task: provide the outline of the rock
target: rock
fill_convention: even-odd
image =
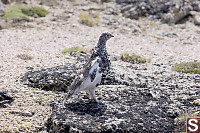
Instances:
[[[194,16],[193,20],[194,18],[194,24],[199,25],[200,25],[200,16]]]
[[[193,10],[192,6],[188,3],[189,4],[180,3],[176,3],[175,7],[172,9],[166,14],[164,16],[162,19],[164,22],[171,24],[175,24],[179,22],[185,18],[190,15],[190,11]]]
[[[31,117],[36,113],[32,111],[25,111],[25,112],[20,110],[16,111],[18,110],[13,110],[9,113],[16,114],[21,115],[22,116]]]
[[[102,3],[107,3],[112,1],[114,0],[101,0]]]
[[[199,105],[200,107],[200,99],[197,99],[192,102],[196,105]]]
[[[101,91],[102,98],[99,104],[88,101],[88,99],[81,99],[76,96],[73,100],[68,101],[63,107],[61,102],[55,103],[53,106],[53,112],[47,123],[48,132],[102,132],[111,132],[109,133],[123,132],[172,132],[174,128],[173,119],[169,114],[169,106],[168,106],[171,102],[167,96],[162,98],[156,99],[152,97],[147,89],[143,91],[139,91],[135,88],[124,86],[115,86],[100,86],[102,89],[97,92]],[[156,104],[153,105],[149,104],[146,104],[152,101]],[[172,115],[174,110],[171,110]]]
[[[1,0],[3,4],[10,4],[11,3],[10,0]]]
[[[66,91],[67,88],[84,65],[86,59],[85,55],[73,54],[73,56],[77,57],[78,61],[75,64],[69,63],[63,66],[57,66],[52,68],[42,69],[35,71],[31,69],[26,73],[24,75],[21,79],[22,83],[31,87],[39,88],[48,90],[52,90],[53,88],[58,91]],[[133,72],[133,68],[131,67],[123,66],[113,62],[111,66],[111,68],[107,76],[102,78],[103,79],[101,83],[103,85],[134,85],[134,80],[136,76]],[[135,84],[139,87],[145,87],[146,85],[146,81],[141,78],[139,78],[137,84]],[[111,56],[113,60],[117,60],[118,56]]]
[[[54,88],[59,91],[66,91],[67,86],[69,86],[75,77],[78,71],[79,66],[77,65],[79,64],[67,64],[64,66],[59,66],[51,68],[43,69],[35,71],[33,70],[29,71],[26,73],[24,75],[21,79],[22,83],[31,87],[39,88],[48,90],[52,90]]]
[[[23,116],[31,117],[36,113],[31,111],[27,111],[25,112],[21,112],[19,113]]]
[[[200,2],[199,1],[181,0],[174,1],[168,0],[160,0],[156,1],[152,0],[116,0],[116,4],[117,2],[120,6],[121,4],[121,11],[124,16],[133,19],[139,19],[139,17],[148,17],[162,20],[165,23],[171,24],[175,24],[180,22],[184,20],[190,15],[190,11],[199,11],[200,7],[199,4]]]
[[[173,120],[175,119],[188,110],[194,110],[196,113],[200,107],[199,102],[200,86],[199,88],[200,78],[199,74],[179,73],[171,70],[171,66],[164,63],[159,63],[153,64],[149,63],[143,64],[139,64],[123,63],[118,60],[111,62],[111,68],[107,76],[103,78],[101,84],[97,89],[96,95],[102,103],[99,104],[91,103],[86,92],[81,92],[68,101],[63,108],[59,102],[53,106],[53,113],[47,123],[49,133],[50,132],[75,132],[102,132],[106,131],[115,132],[159,132],[165,131],[170,133],[176,127],[177,132],[181,132],[182,124],[178,124],[174,125]],[[36,71],[34,69],[30,69],[21,79],[23,83],[33,87],[43,87],[43,89],[65,91],[81,68],[86,60],[78,54],[71,55],[78,58],[77,62],[73,64],[69,63],[64,66],[59,66],[52,68],[41,69]]]
[[[40,88],[46,90],[52,90],[53,88],[57,90],[58,91],[66,91],[67,88],[71,83],[82,67],[83,65],[82,63],[72,64],[69,63],[64,66],[59,66],[52,68],[43,69],[35,71],[33,70],[29,71],[26,73],[24,75],[21,79],[21,81],[22,83],[31,87]],[[104,77],[101,83],[103,85],[134,85],[134,81],[135,75],[132,71],[131,68],[127,68],[124,66],[116,65],[116,64],[111,66],[111,69],[106,77]],[[142,82],[140,78],[137,84],[137,85],[144,84],[140,86],[145,86],[143,80]]]
[[[0,22],[3,20],[3,14],[5,9],[5,4],[3,3],[3,1],[0,0]],[[1,29],[1,26],[0,26],[0,29]],[[0,24],[0,25],[2,25]]]
[[[195,11],[191,11],[190,14],[192,15],[194,24],[199,25],[200,25],[200,13]]]
[[[8,91],[4,89],[1,89],[0,87],[0,107],[5,107],[5,104],[12,103],[10,102],[14,101],[14,99],[9,92],[10,91]]]

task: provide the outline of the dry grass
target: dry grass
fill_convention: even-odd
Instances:
[[[93,13],[90,11],[86,12],[81,12],[79,16],[82,24],[92,27],[93,26],[98,25],[100,20],[99,13],[95,12],[96,13]]]
[[[81,47],[75,46],[77,47],[67,48],[62,51],[62,53],[70,53],[70,54],[74,52],[78,52],[77,51],[84,53],[87,53],[88,51],[82,47]]]
[[[32,60],[33,58],[34,57],[26,54],[18,54],[17,57],[23,60]]]
[[[200,74],[200,62],[183,62],[179,64],[177,64],[173,67],[173,71],[174,70],[178,72],[188,73],[195,74]]]

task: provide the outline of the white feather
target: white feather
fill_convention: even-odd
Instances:
[[[89,74],[93,74],[92,73],[96,68],[97,70],[96,75],[93,81],[91,81],[91,76],[88,76],[84,82],[80,85],[80,91],[84,90],[88,90],[96,88],[96,85],[100,83],[101,82],[102,74],[103,73],[99,73],[100,66],[99,68],[99,64],[97,61],[93,63],[93,66],[92,64],[90,71],[89,69]]]

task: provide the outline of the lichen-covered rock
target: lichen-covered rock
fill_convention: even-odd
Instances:
[[[0,88],[0,107],[5,107],[5,104],[11,103],[14,99],[8,91],[4,89]]]
[[[174,109],[170,109],[170,104],[172,102],[167,95],[160,98],[154,98],[148,89],[145,89],[142,91],[135,88],[124,86],[101,86],[96,90],[98,90],[97,94],[101,93],[102,96],[101,103],[93,103],[88,100],[88,98],[84,98],[85,94],[83,93],[78,97],[76,96],[64,104],[64,108],[62,105],[62,102],[60,101],[53,105],[53,112],[47,123],[48,132],[104,132],[114,132],[112,133],[121,132],[172,132],[174,128],[173,118],[177,116],[179,112],[174,112]],[[98,89],[101,87],[103,89]]]
[[[77,73],[78,69],[79,66],[78,66],[74,64],[67,64],[64,66],[59,66],[51,68],[36,70],[38,71],[32,71],[32,70],[27,72],[21,79],[21,80],[24,84],[29,86],[32,87],[44,89],[48,90],[52,90],[53,88],[59,91],[65,91],[67,87],[68,86],[69,86],[75,77]]]
[[[78,60],[76,64],[68,63],[63,66],[58,66],[51,68],[36,70],[38,71],[31,70],[24,74],[24,75],[21,79],[22,83],[24,84],[32,87],[44,89],[48,90],[52,90],[54,87],[54,90],[61,91],[66,91],[66,90],[80,70],[81,70],[83,66],[86,58],[82,58],[82,56],[78,56]],[[129,85],[133,86],[134,85],[138,87],[145,87],[147,83],[144,80],[135,78],[138,77],[134,74],[133,69],[130,65],[130,67],[120,65],[117,63],[112,63],[111,69],[110,70],[107,76],[102,79],[101,85]]]
[[[98,98],[102,103],[99,104],[91,103],[86,92],[81,92],[65,103],[63,108],[61,101],[53,105],[53,112],[47,123],[49,132],[105,132],[103,131],[112,132],[172,132],[175,127],[177,132],[181,132],[185,122],[174,122],[174,119],[180,116],[188,110],[195,114],[199,114],[200,110],[199,100],[200,90],[200,74],[179,73],[171,70],[172,64],[157,63],[155,64],[150,63],[142,64],[135,64],[123,63],[117,60],[112,61],[111,69],[107,76],[103,79],[101,84],[97,89],[96,94]],[[58,90],[65,91],[79,71],[85,62],[85,58],[78,54],[72,55],[80,59],[74,64],[67,64],[64,66],[59,66],[52,68],[43,69],[35,71],[32,70],[26,73],[22,78],[23,83],[33,87],[42,87],[48,90]]]

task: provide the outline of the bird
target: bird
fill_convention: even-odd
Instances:
[[[63,106],[65,102],[65,101],[69,99],[74,95],[81,91],[88,91],[91,99],[92,98],[97,104],[99,102],[95,95],[95,91],[97,86],[99,85],[101,81],[103,76],[106,76],[109,71],[111,63],[108,57],[108,55],[106,47],[106,43],[110,38],[115,37],[113,35],[107,32],[106,33],[102,33],[99,38],[97,45],[93,50],[93,51],[89,59],[85,64],[83,67],[83,69],[76,77],[69,87],[69,93],[64,97],[63,102]]]

